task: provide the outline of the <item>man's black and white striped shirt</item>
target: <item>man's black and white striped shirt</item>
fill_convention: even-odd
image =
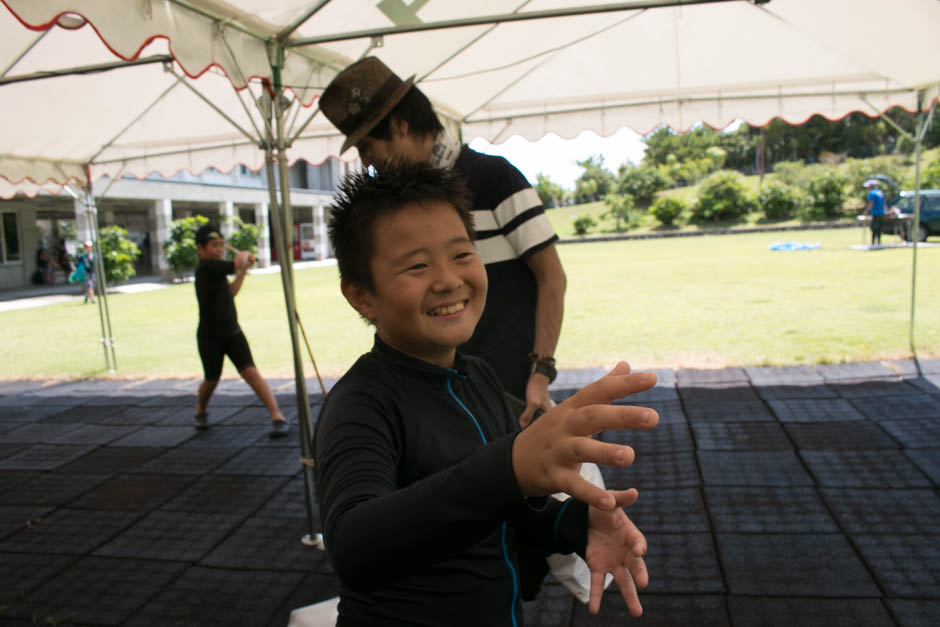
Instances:
[[[495,369],[502,384],[512,394],[524,399],[529,370],[528,355],[533,348],[537,291],[535,277],[524,261],[526,257],[554,243],[557,239],[536,192],[517,169],[504,158],[482,154],[463,145],[454,167],[464,178],[471,192],[476,233],[476,250],[486,267],[489,285],[485,310],[472,338],[460,348],[463,352],[483,358]]]

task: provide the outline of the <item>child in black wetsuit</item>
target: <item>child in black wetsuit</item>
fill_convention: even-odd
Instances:
[[[605,429],[652,428],[659,419],[651,409],[609,405],[613,399],[653,387],[655,375],[633,372],[622,362],[608,375],[546,413],[522,431],[506,403],[494,371],[483,361],[455,350],[473,333],[486,299],[487,274],[474,249],[472,221],[464,185],[454,173],[421,164],[387,164],[374,175],[359,173],[346,178],[331,210],[330,236],[340,271],[342,293],[353,308],[377,329],[373,350],[362,356],[332,389],[323,406],[314,436],[318,493],[326,546],[341,582],[338,626],[372,625],[523,625],[517,547],[527,545],[548,554],[579,552],[592,570],[590,611],[599,611],[605,573],[612,573],[632,614],[642,613],[636,589],[646,587],[645,539],[622,510],[637,498],[636,490],[606,491],[582,479],[578,471],[584,460],[623,467],[633,462],[633,449],[590,439],[590,435]],[[573,496],[564,502],[546,496],[563,491]]]
[[[199,430],[209,429],[207,406],[221,375],[225,355],[229,356],[242,378],[251,386],[271,415],[272,425],[270,436],[274,438],[282,437],[289,432],[289,424],[279,409],[270,388],[255,366],[248,343],[238,323],[234,297],[240,289],[248,268],[254,260],[252,254],[246,251],[239,252],[233,261],[224,261],[225,243],[215,224],[205,224],[195,234],[196,247],[200,260],[195,272],[195,286],[200,312],[197,340],[205,377],[198,391],[195,426]],[[226,276],[235,274],[235,279],[230,284]]]

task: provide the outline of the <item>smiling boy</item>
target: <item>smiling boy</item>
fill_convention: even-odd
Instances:
[[[633,615],[642,613],[636,590],[647,585],[644,538],[621,509],[635,502],[637,491],[605,491],[582,479],[577,471],[584,460],[624,467],[634,460],[632,448],[594,441],[588,436],[604,429],[654,427],[659,417],[650,409],[608,405],[614,399],[652,387],[655,375],[631,372],[624,363],[520,432],[494,372],[485,362],[455,350],[472,334],[486,301],[487,275],[474,249],[472,223],[465,187],[456,174],[421,164],[396,164],[381,168],[377,174],[359,173],[346,178],[331,210],[330,236],[339,266],[342,294],[358,313],[376,327],[374,344],[332,389],[322,409],[314,436],[318,492],[327,548],[341,583],[338,625],[522,625],[522,607],[516,548],[524,544],[549,554],[579,552],[592,570],[591,612],[599,611],[604,573],[612,572]],[[545,496],[561,490],[574,496],[564,503]]]

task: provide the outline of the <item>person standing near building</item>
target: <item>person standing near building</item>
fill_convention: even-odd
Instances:
[[[85,296],[84,303],[95,303],[95,289],[96,285],[95,276],[95,257],[92,248],[92,242],[89,240],[84,240],[84,252],[78,258],[77,263],[84,266],[84,284]]]
[[[319,100],[320,111],[346,136],[341,152],[355,145],[365,166],[378,166],[394,160],[425,162],[440,168],[453,168],[462,175],[472,195],[477,251],[485,266],[490,286],[483,314],[473,336],[459,348],[465,353],[483,358],[494,369],[522,426],[527,425],[538,411],[545,411],[552,405],[547,386],[556,376],[554,353],[562,324],[566,278],[554,244],[557,239],[539,198],[520,171],[503,158],[478,153],[447,134],[427,98],[413,83],[414,76],[403,81],[376,57],[367,57],[344,70],[329,84]]]
[[[868,189],[867,202],[865,213],[871,216],[871,247],[881,247],[881,235],[885,217],[885,197],[883,191],[879,189],[879,181],[876,179],[870,179],[864,182],[865,189]]]

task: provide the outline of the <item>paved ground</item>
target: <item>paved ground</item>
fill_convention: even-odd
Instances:
[[[634,400],[659,410],[661,423],[653,432],[601,435],[628,441],[639,451],[636,467],[606,475],[609,484],[639,487],[642,499],[630,512],[649,539],[652,582],[643,599],[647,611],[639,625],[712,625],[937,626],[940,617],[940,360],[922,363],[920,374],[911,362],[859,363],[816,367],[659,371],[661,384]],[[0,626],[49,622],[66,625],[286,625],[290,610],[334,596],[338,585],[326,554],[298,542],[307,531],[297,431],[287,441],[273,442],[266,436],[265,413],[241,382],[223,382],[211,410],[213,428],[197,434],[190,425],[196,380],[92,381],[79,383],[0,382]],[[600,617],[593,618],[555,582],[547,583],[539,600],[526,606],[527,626],[631,624],[620,599],[609,591]],[[552,387],[559,400],[599,374],[595,371],[565,371]],[[293,403],[291,381],[273,381],[285,406]]]

